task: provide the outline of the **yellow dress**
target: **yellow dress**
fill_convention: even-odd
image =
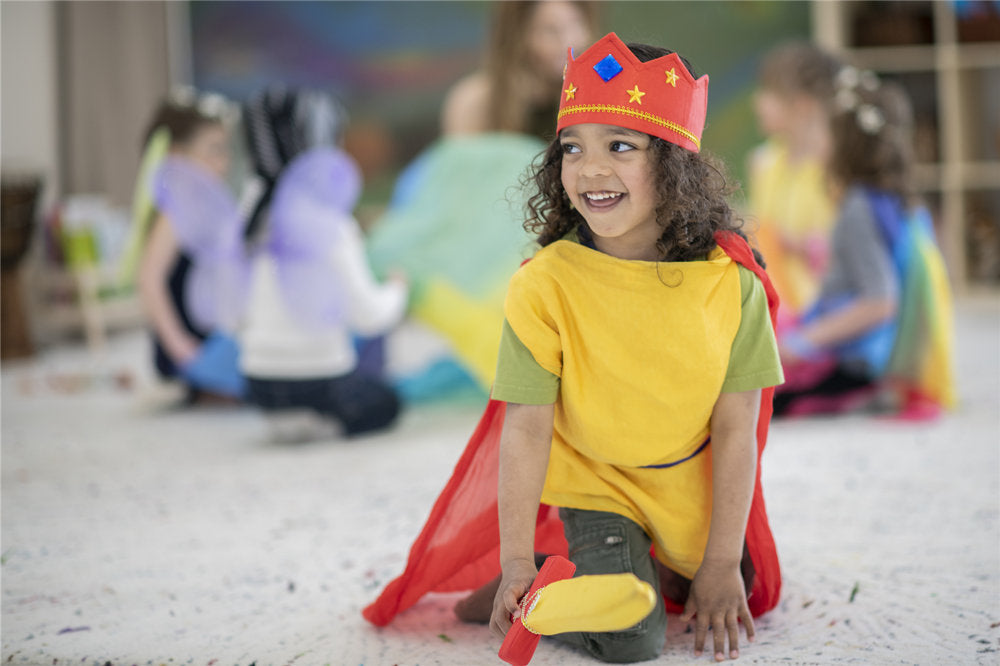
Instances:
[[[554,434],[542,502],[551,505],[619,513],[635,521],[651,535],[657,558],[676,571],[691,578],[699,567],[707,540],[711,506],[711,447],[700,450],[708,437],[711,414],[726,376],[731,346],[741,321],[741,293],[738,265],[718,248],[704,261],[667,263],[621,260],[564,239],[544,248],[512,278],[504,310],[510,326],[540,366],[560,377],[560,394],[555,406]],[[692,457],[676,466],[662,467]]]
[[[820,259],[824,256],[837,210],[827,191],[825,171],[819,162],[811,161],[794,164],[790,162],[787,149],[770,141],[758,149],[752,162],[749,183],[749,203],[751,216],[759,222],[756,240],[767,263],[768,272],[784,306],[798,313],[812,304],[818,295],[825,262],[806,253],[789,250],[782,241],[784,237],[799,245],[811,243]]]

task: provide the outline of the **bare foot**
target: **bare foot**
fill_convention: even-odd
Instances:
[[[471,593],[466,597],[457,602],[454,608],[455,615],[462,621],[467,623],[488,624],[492,614],[494,600],[502,577],[497,577]]]
[[[454,608],[455,615],[462,621],[467,623],[488,624],[491,618],[494,600],[501,581],[501,575],[497,577],[471,593],[466,597],[457,602]],[[535,552],[535,559],[536,567],[540,568],[547,557],[547,554]]]

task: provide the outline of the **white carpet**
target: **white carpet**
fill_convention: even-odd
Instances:
[[[359,610],[402,568],[409,547],[478,419],[478,409],[432,407],[409,410],[395,431],[374,437],[291,446],[269,445],[261,417],[242,407],[167,411],[151,406],[144,337],[121,335],[103,361],[94,361],[79,347],[56,348],[30,363],[4,364],[2,376],[2,664],[283,665],[497,664],[498,643],[484,627],[459,625],[450,612],[453,597],[430,598],[380,631],[364,623]],[[953,414],[930,426],[851,418],[776,423],[764,462],[765,492],[784,570],[784,595],[780,607],[758,621],[758,642],[742,649],[741,661],[750,663],[997,664],[1000,652],[1000,302],[993,296],[959,304],[959,354],[962,406]],[[711,663],[691,656],[692,636],[673,618],[663,663]],[[588,661],[570,649],[543,641],[532,664],[574,664]],[[117,388],[109,375],[124,367],[136,375],[138,387],[130,392]]]

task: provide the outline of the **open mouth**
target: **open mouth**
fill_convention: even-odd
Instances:
[[[582,195],[591,210],[606,210],[613,207],[619,203],[625,195],[624,193],[616,192],[600,191],[602,192],[587,192]]]

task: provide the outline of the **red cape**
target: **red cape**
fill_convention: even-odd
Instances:
[[[363,610],[364,618],[378,626],[386,625],[400,612],[410,607],[428,592],[449,592],[476,589],[500,574],[498,514],[498,451],[506,403],[491,399],[451,476],[436,502],[423,529],[413,545],[404,572],[388,584],[377,599]],[[773,388],[763,389],[757,432],[758,458],[754,491],[746,533],[746,545],[756,573],[748,602],[751,613],[756,616],[773,608],[778,601],[781,583],[779,563],[765,508],[761,485],[760,457],[764,449],[772,413]],[[742,237],[730,232],[716,233],[716,242],[732,259],[755,273],[765,287],[772,324],[776,321],[778,297],[765,271],[755,260],[749,245]],[[567,546],[557,508],[541,504],[537,519],[535,551],[567,557]],[[667,612],[681,613],[682,607],[667,598]]]

